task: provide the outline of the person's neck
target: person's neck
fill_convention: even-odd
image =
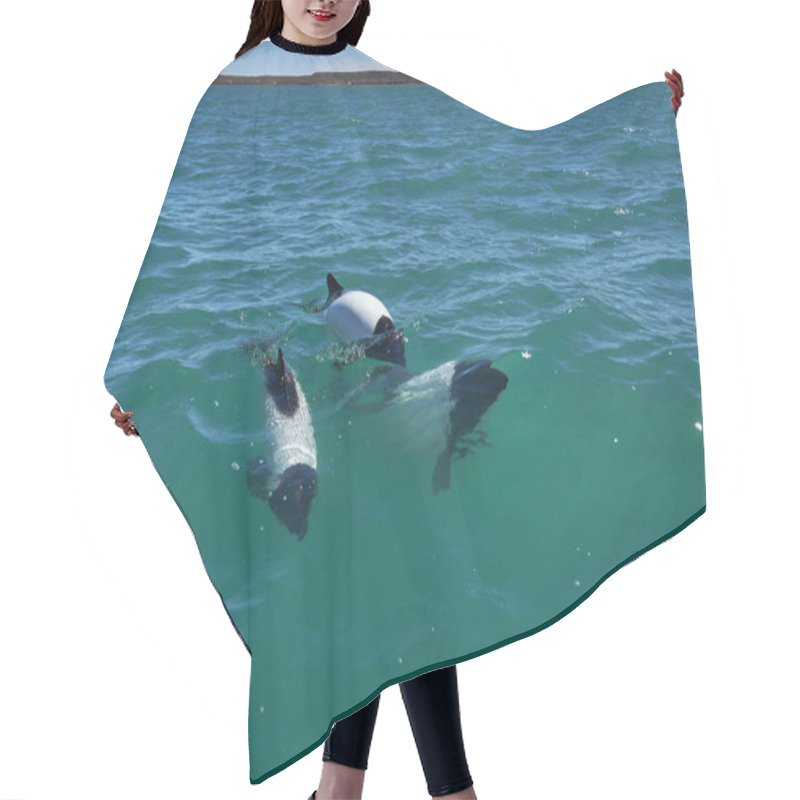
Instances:
[[[314,40],[316,44],[304,44],[293,40],[286,37],[283,33],[279,34],[275,33],[270,38],[273,44],[282,49],[290,52],[314,55],[332,55],[343,51],[347,46],[346,40],[342,39],[337,39],[327,44],[320,44],[318,40]]]

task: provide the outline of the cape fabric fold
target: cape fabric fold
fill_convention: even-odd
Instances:
[[[573,609],[618,568],[685,527],[705,510],[702,417],[684,189],[674,117],[664,83],[642,86],[547,130],[529,132],[505,126],[347,47],[335,53],[292,52],[267,40],[225,69],[197,107],[106,371],[106,386],[126,410],[134,410],[143,443],[194,533],[209,577],[252,658],[249,718],[251,781],[262,782],[323,743],[335,721],[357,711],[387,686],[486,652],[541,630]]]

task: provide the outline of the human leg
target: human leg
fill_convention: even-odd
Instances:
[[[361,796],[370,747],[374,730],[380,698],[379,695],[368,704],[353,714],[335,723],[328,738],[325,743],[323,753],[323,769],[319,787],[314,800],[358,800]]]
[[[474,797],[474,792],[469,791],[473,783],[466,760],[460,718],[456,666],[451,666],[423,674],[411,680],[400,683],[400,687],[426,779],[430,796],[435,797],[457,794],[461,797]]]

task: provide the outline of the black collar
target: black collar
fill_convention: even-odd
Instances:
[[[279,33],[275,33],[270,38],[271,42],[280,48],[289,52],[313,55],[330,55],[338,53],[344,50],[347,46],[347,41],[344,39],[339,39],[331,44],[321,45],[306,45],[297,43],[287,39]]]

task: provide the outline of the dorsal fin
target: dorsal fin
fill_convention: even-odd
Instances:
[[[265,368],[265,376],[267,389],[279,412],[287,416],[292,416],[297,410],[299,402],[296,383],[293,374],[287,367],[283,356],[282,349],[279,348],[277,361],[271,364],[267,364]]]
[[[282,384],[286,378],[286,370],[285,363],[281,347],[278,350],[278,361],[276,366],[279,380]]]
[[[395,329],[395,325],[391,319],[391,318],[386,315],[382,315],[377,322],[372,335],[377,335]]]
[[[346,290],[338,282],[330,271],[327,275],[327,286],[329,294],[326,303],[326,305],[330,303],[343,293]]]

